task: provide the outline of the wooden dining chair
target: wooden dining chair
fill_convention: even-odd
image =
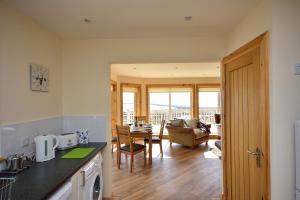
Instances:
[[[117,159],[118,169],[120,169],[121,159],[121,154],[123,153],[126,155],[130,155],[131,159],[130,170],[131,174],[133,172],[134,162],[134,155],[135,155],[143,151],[144,151],[144,167],[146,164],[146,146],[141,144],[134,143],[133,138],[130,132],[130,127],[128,126],[121,126],[117,125]]]
[[[142,124],[146,123],[146,121],[147,117],[145,116],[135,116],[134,118],[136,119],[134,120],[138,122],[138,124]]]
[[[163,150],[162,145],[163,135],[165,123],[167,121],[163,120],[162,120],[160,128],[159,136],[158,137],[156,136],[152,137],[152,144],[159,144],[160,146],[160,151],[162,158],[163,156]],[[144,141],[145,146],[148,142],[149,144],[149,138],[145,138]]]

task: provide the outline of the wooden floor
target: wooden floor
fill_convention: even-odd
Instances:
[[[166,199],[179,200],[219,200],[221,192],[220,167],[220,160],[208,149],[213,146],[214,141],[210,141],[208,146],[202,145],[195,149],[187,148],[177,144],[173,144],[171,149],[167,140],[163,142],[164,156],[162,159],[159,154],[159,145],[153,145],[153,162],[152,167],[147,165],[144,169],[143,158],[143,153],[135,156],[135,162],[134,173],[130,174],[130,156],[127,160],[123,154],[121,163],[122,162],[120,171],[117,169],[116,160],[116,152],[114,152],[113,167],[113,199],[118,200],[136,200],[140,199],[147,200],[162,200]]]

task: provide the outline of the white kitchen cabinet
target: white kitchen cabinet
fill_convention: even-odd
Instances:
[[[73,175],[71,179],[72,187],[72,198],[70,199],[75,200],[79,200],[79,184],[80,170],[78,171]]]

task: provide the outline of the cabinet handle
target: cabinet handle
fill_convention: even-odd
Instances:
[[[83,182],[82,180],[82,185],[84,188],[86,180],[85,179],[85,171],[81,171],[82,176],[83,180],[82,178]]]

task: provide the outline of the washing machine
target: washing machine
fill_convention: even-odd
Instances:
[[[79,180],[80,187],[79,185],[80,191],[80,198],[78,199],[87,200],[102,200],[103,185],[102,168],[102,157],[100,153],[99,153],[87,164],[82,168],[80,174],[81,172],[82,178],[80,182]]]

